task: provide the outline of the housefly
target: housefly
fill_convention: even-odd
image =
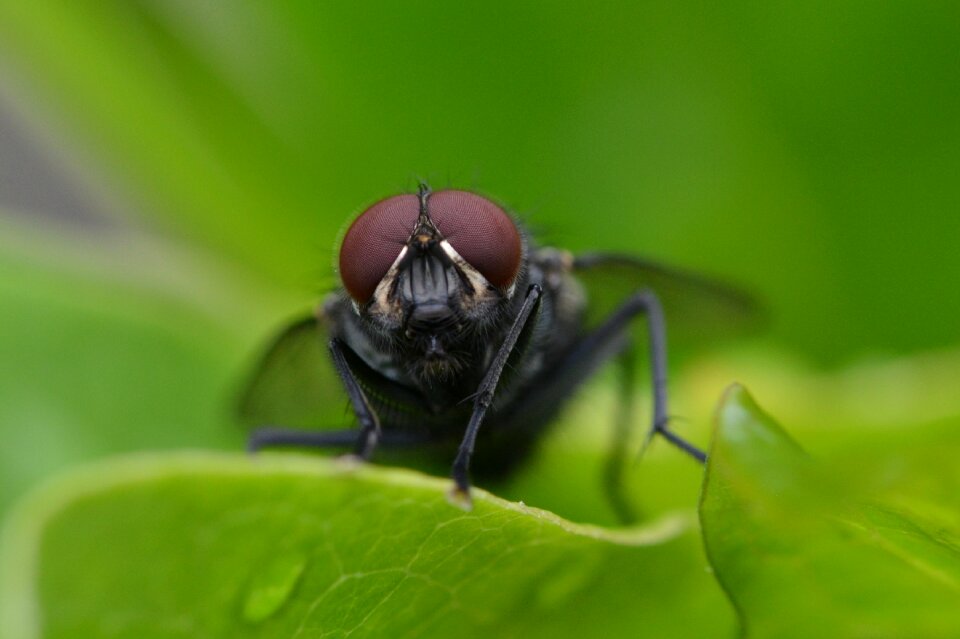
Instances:
[[[422,184],[418,193],[395,195],[375,203],[354,220],[343,238],[338,257],[342,289],[328,296],[314,314],[293,323],[272,343],[244,391],[240,408],[244,420],[254,427],[248,447],[350,447],[360,459],[369,459],[377,447],[413,446],[453,460],[451,502],[469,509],[470,469],[485,476],[509,471],[528,454],[567,398],[601,366],[629,347],[631,323],[646,317],[653,386],[653,418],[648,437],[661,436],[701,463],[705,453],[673,432],[668,421],[665,318],[657,288],[680,292],[670,309],[696,315],[743,315],[751,304],[740,292],[627,255],[592,253],[575,256],[566,251],[538,246],[502,206],[478,194],[459,190],[432,191]],[[359,427],[338,431],[316,421],[329,405],[343,400],[344,390]],[[619,284],[623,293],[614,306],[596,321],[594,312]]]

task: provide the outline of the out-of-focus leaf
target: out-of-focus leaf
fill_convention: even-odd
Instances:
[[[715,572],[738,611],[747,637],[799,637],[822,636],[851,637],[953,637],[960,624],[960,537],[941,522],[857,499],[838,479],[808,457],[755,403],[741,387],[732,387],[720,408],[701,503],[701,519],[706,548]]]
[[[940,0],[885,4],[865,10],[860,1],[775,2],[711,7],[672,2],[596,6],[588,1],[548,7],[511,2],[488,3],[483,9],[431,0],[417,5],[239,1],[230,3],[40,0],[0,4],[0,61],[7,95],[56,150],[65,150],[107,193],[120,195],[122,213],[230,255],[283,285],[309,286],[328,274],[338,229],[365,203],[413,186],[416,178],[486,190],[517,210],[543,240],[566,248],[634,252],[742,281],[771,305],[776,336],[814,359],[840,361],[876,349],[916,350],[953,343],[960,297],[948,294],[960,268],[957,252],[960,154],[955,54],[960,33],[957,4]]]
[[[67,476],[32,495],[7,528],[2,547],[4,569],[0,621],[12,637],[29,637],[41,626],[45,637],[345,637],[457,637],[730,636],[735,616],[704,566],[700,545],[685,515],[672,516],[642,528],[613,530],[574,525],[545,512],[476,492],[474,511],[466,514],[445,503],[446,482],[405,471],[372,468],[346,469],[335,462],[293,455],[249,459],[236,456],[135,456]]]
[[[153,448],[241,446],[241,436],[227,415],[229,396],[248,351],[246,340],[259,331],[257,313],[238,314],[240,291],[225,278],[215,285],[210,273],[183,276],[177,255],[131,237],[101,238],[38,236],[6,222],[0,229],[0,440],[0,511],[32,482],[64,466],[112,453]]]

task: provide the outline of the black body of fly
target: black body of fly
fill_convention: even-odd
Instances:
[[[259,427],[250,438],[251,451],[270,446],[339,447],[354,445],[356,455],[367,460],[378,446],[432,446],[453,457],[451,501],[469,508],[469,469],[477,446],[477,469],[487,474],[507,471],[526,456],[568,397],[602,365],[624,351],[629,341],[629,326],[637,317],[646,316],[650,346],[654,406],[650,435],[659,434],[702,463],[706,455],[668,429],[665,322],[658,295],[644,284],[677,280],[738,313],[750,303],[736,291],[632,257],[599,253],[576,256],[558,249],[538,247],[500,206],[478,194],[447,189],[433,193],[423,184],[417,194],[392,196],[373,205],[352,223],[340,248],[340,274],[344,288],[328,297],[315,315],[294,323],[275,340],[245,391],[240,409],[246,421]],[[314,430],[298,429],[296,404],[309,407],[312,394],[327,393],[337,378],[321,376],[320,342],[327,342],[328,359],[350,401],[360,429]],[[626,280],[628,292],[606,316],[591,325],[587,320],[591,294],[582,281],[589,275]]]

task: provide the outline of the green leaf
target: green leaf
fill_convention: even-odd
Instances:
[[[308,286],[330,271],[337,232],[364,203],[415,186],[414,176],[490,191],[518,210],[544,240],[568,248],[636,251],[741,279],[775,311],[774,335],[809,357],[841,362],[862,353],[925,349],[955,342],[960,297],[942,293],[960,272],[958,197],[960,88],[953,55],[960,33],[955,2],[884,2],[863,12],[859,2],[693,4],[671,2],[619,3],[603,11],[586,1],[547,5],[500,1],[485,8],[428,0],[412,11],[406,3],[231,2],[227,3],[39,0],[0,3],[0,57],[6,98],[96,187],[121,203],[116,214],[221,252],[284,285]],[[769,268],[772,254],[792,268]]]
[[[12,637],[31,637],[41,627],[45,637],[341,637],[491,636],[504,637],[630,636],[644,631],[651,636],[730,635],[735,616],[707,570],[691,515],[672,515],[638,529],[612,530],[573,524],[549,513],[475,491],[475,510],[465,514],[444,501],[448,482],[405,471],[371,467],[349,467],[334,461],[296,455],[266,455],[253,460],[239,456],[189,454],[161,456],[136,456],[69,475],[35,493],[15,514],[3,537],[0,630]]]
[[[808,457],[769,416],[762,412],[742,387],[732,387],[720,408],[702,498],[700,514],[707,551],[716,574],[740,614],[745,634],[752,637],[808,637],[825,635],[843,637],[954,637],[960,624],[960,547],[956,533],[939,523],[862,500],[843,488],[841,468],[831,473]]]
[[[41,477],[68,465],[113,453],[150,448],[242,446],[242,434],[226,412],[243,361],[257,332],[255,312],[241,313],[235,299],[246,299],[213,275],[184,274],[185,253],[132,234],[94,238],[80,234],[55,236],[34,232],[0,217],[0,370],[0,512],[0,519],[11,501]]]

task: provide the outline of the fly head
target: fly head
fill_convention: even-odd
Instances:
[[[419,193],[394,196],[378,202],[361,214],[347,231],[340,250],[340,276],[361,320],[407,359],[414,374],[424,379],[449,378],[471,363],[468,358],[478,350],[471,346],[509,319],[506,314],[525,260],[525,242],[519,229],[501,207],[477,194],[455,190],[445,190],[432,193],[422,185]]]

